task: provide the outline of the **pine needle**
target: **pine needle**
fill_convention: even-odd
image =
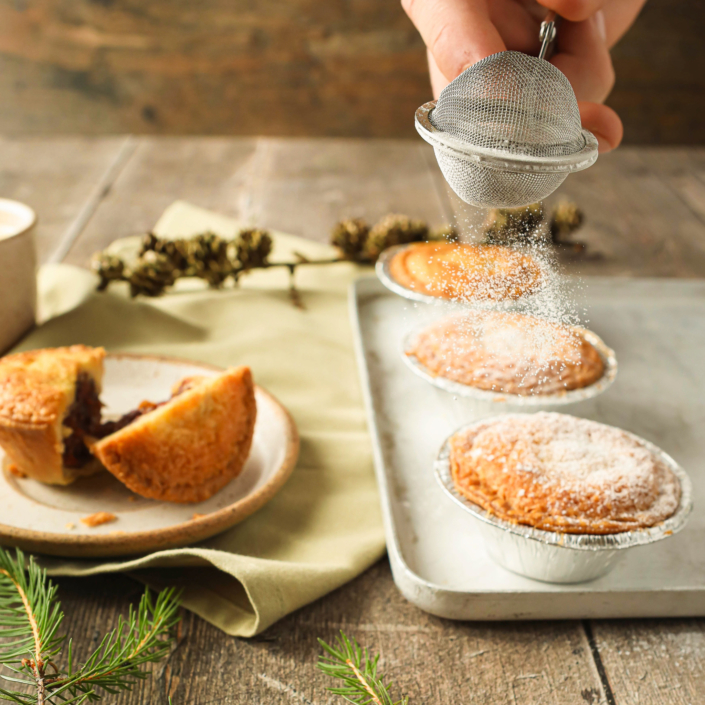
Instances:
[[[349,702],[359,705],[407,705],[408,700],[407,696],[395,702],[390,695],[392,683],[384,684],[383,677],[378,674],[379,655],[371,658],[367,649],[362,649],[355,639],[350,639],[341,631],[333,647],[319,638],[319,643],[325,652],[319,659],[318,668],[327,675],[342,682],[343,686],[328,688],[330,692],[339,695]]]
[[[0,699],[25,705],[47,705],[52,702],[73,705],[98,701],[105,692],[113,694],[131,689],[135,683],[147,677],[146,664],[156,662],[167,656],[173,642],[172,632],[179,619],[178,596],[173,589],[164,590],[154,599],[147,590],[137,609],[130,609],[127,619],[120,618],[116,628],[105,636],[96,650],[79,666],[74,663],[72,642],[58,632],[64,616],[56,594],[57,589],[31,556],[27,562],[23,553],[18,549],[14,558],[0,547],[0,636],[7,637],[0,645],[0,665],[15,675],[0,672],[0,677],[7,684],[15,683],[22,686],[22,692],[0,687]],[[56,664],[66,643],[67,668],[62,670]],[[28,686],[33,686],[31,695],[27,694]]]

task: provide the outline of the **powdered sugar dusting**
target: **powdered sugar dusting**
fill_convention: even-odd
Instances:
[[[434,375],[443,377],[481,389],[520,395],[535,394],[552,394],[562,391],[581,388],[596,382],[603,374],[605,367],[599,352],[574,329],[531,316],[489,311],[470,311],[466,314],[449,317],[430,326],[419,334],[407,354],[411,354]]]
[[[633,437],[618,429],[588,420],[555,413],[542,412],[524,416],[507,416],[483,423],[455,436],[452,442],[455,480],[459,490],[474,501],[508,519],[552,530],[574,531],[578,529],[587,533],[609,533],[651,526],[671,516],[679,506],[680,485],[675,475],[652,451]]]

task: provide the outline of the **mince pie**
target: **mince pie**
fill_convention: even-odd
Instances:
[[[608,534],[649,528],[671,517],[679,507],[681,491],[679,479],[659,456],[637,438],[619,429],[592,421],[562,414],[541,412],[529,415],[502,416],[480,422],[454,435],[450,441],[450,461],[454,485],[460,494],[500,519],[545,530],[565,533]]]
[[[463,301],[493,301],[516,300],[539,289],[542,283],[542,271],[538,262],[531,256],[503,246],[432,242],[414,244],[399,250],[392,258],[389,265],[390,276],[400,285],[410,290],[430,296]]]
[[[537,317],[513,313],[474,310],[467,313],[446,318],[431,325],[415,336],[405,354],[414,357],[430,374],[480,389],[518,395],[545,395],[587,387],[601,378],[605,370],[605,364],[598,350],[584,338],[581,329],[557,324]]]
[[[32,351],[6,356],[0,360],[0,444],[5,450],[9,469],[21,476],[26,476],[48,484],[67,485],[78,476],[102,469],[87,448],[85,441],[87,435],[95,434],[100,424],[101,406],[98,396],[101,390],[104,350],[80,345],[69,347]]]
[[[175,395],[167,402],[156,404],[144,402],[123,427],[122,420],[117,422],[117,428],[108,435],[90,445],[90,449],[109,471],[132,491],[142,496],[159,500],[188,503],[204,501],[217,492],[242,471],[251,447],[256,416],[256,406],[253,380],[249,367],[232,368],[217,377],[192,377],[182,381],[172,390]]]

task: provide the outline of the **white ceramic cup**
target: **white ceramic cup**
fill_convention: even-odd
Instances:
[[[35,324],[37,299],[36,278],[37,262],[34,235],[36,216],[31,208],[19,202],[0,198],[0,355],[5,351]]]

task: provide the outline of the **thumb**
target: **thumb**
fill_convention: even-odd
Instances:
[[[623,125],[617,113],[609,107],[602,104],[590,102],[578,102],[583,127],[593,133],[597,140],[600,153],[605,153],[614,149],[621,143],[623,135]]]
[[[490,18],[486,0],[402,0],[402,5],[421,35],[439,70],[448,81],[452,80],[467,67],[492,54],[505,50],[505,44]]]

